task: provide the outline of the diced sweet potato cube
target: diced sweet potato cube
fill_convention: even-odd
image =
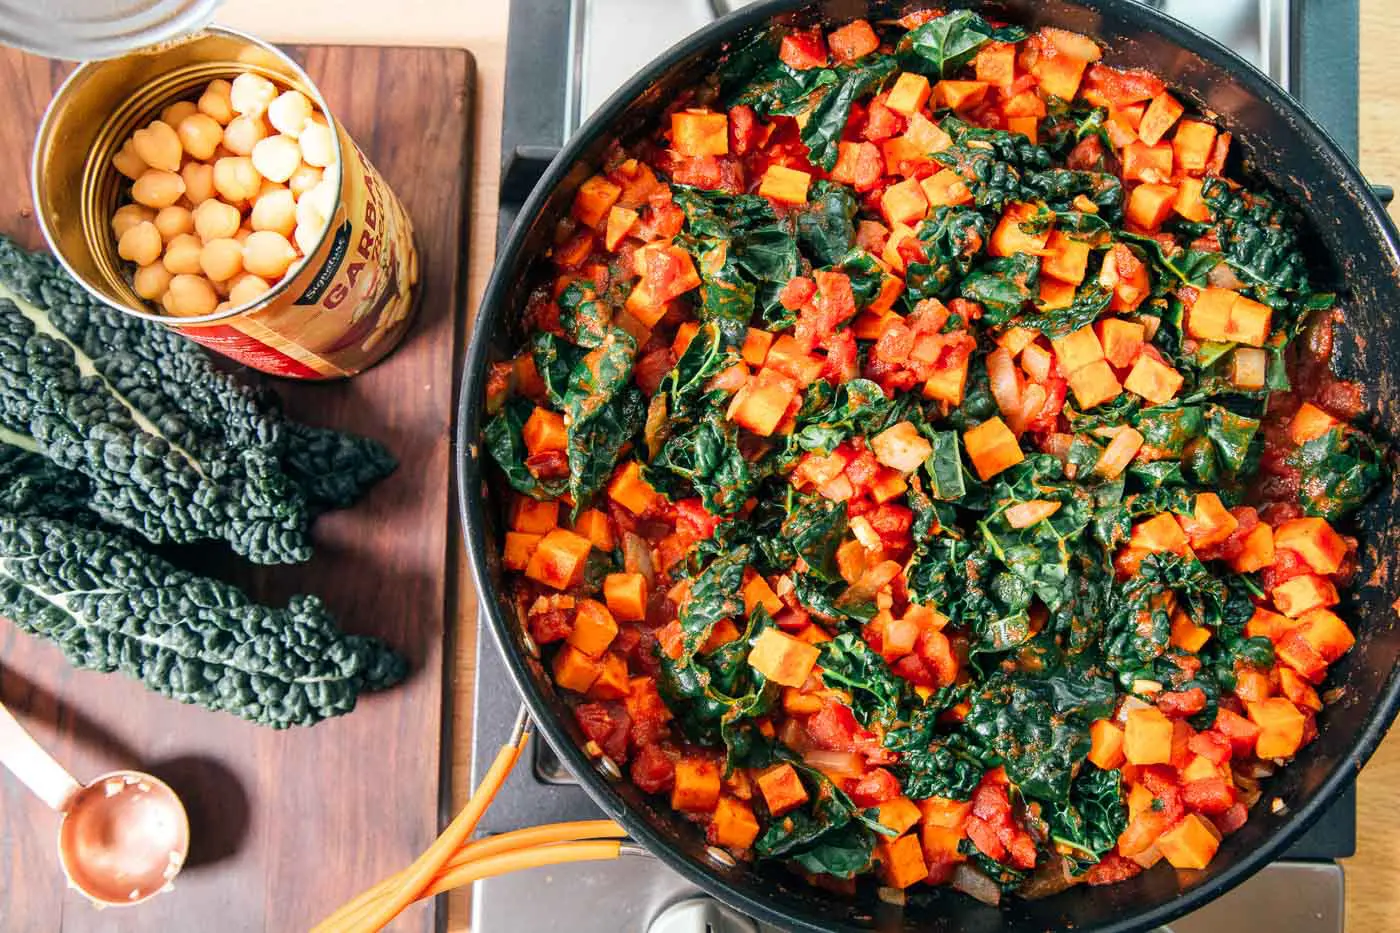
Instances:
[[[1187,220],[1198,222],[1208,222],[1211,218],[1211,212],[1203,197],[1203,183],[1200,178],[1179,178],[1176,200],[1173,205],[1174,211]]]
[[[1255,702],[1246,702],[1246,707],[1249,719],[1258,726],[1260,730],[1254,753],[1261,759],[1278,759],[1292,757],[1301,745],[1305,722],[1304,716],[1291,701],[1282,697],[1272,697]]]
[[[912,177],[918,167],[924,166],[928,161],[928,154],[905,134],[884,140],[880,145],[881,157],[885,174]]]
[[[763,630],[756,640],[748,656],[748,664],[773,682],[785,686],[799,687],[803,685],[817,662],[819,650],[815,647],[776,629]]]
[[[1315,689],[1304,677],[1289,666],[1283,665],[1277,668],[1281,693],[1300,709],[1307,709],[1318,713],[1322,708],[1322,702]]]
[[[1016,326],[1008,329],[996,338],[997,345],[1014,357],[1021,353],[1023,349],[1035,341],[1039,335],[1037,330],[1026,327]]]
[[[1109,479],[1117,478],[1124,471],[1143,446],[1144,439],[1141,433],[1135,429],[1125,425],[1119,428],[1101,455],[1095,466],[1095,472]]]
[[[1230,563],[1233,569],[1241,573],[1250,573],[1272,565],[1275,559],[1272,528],[1268,524],[1261,523],[1246,536],[1243,549]]]
[[[1315,609],[1306,613],[1300,618],[1297,631],[1301,637],[1319,653],[1325,662],[1332,664],[1355,645],[1355,637],[1343,620],[1334,613],[1326,609]]]
[[[1184,378],[1178,371],[1152,357],[1143,354],[1138,359],[1123,385],[1129,391],[1141,396],[1154,404],[1163,404],[1171,400],[1181,388]]]
[[[659,496],[642,475],[640,462],[629,460],[615,475],[609,485],[608,492],[610,498],[636,515],[644,514]]]
[[[770,164],[761,180],[758,193],[762,196],[787,204],[805,204],[807,200],[807,193],[812,179],[809,173],[777,164]]]
[[[1143,707],[1130,710],[1125,723],[1123,745],[1124,756],[1129,763],[1136,765],[1167,764],[1171,761],[1173,728],[1172,721],[1155,707]]]
[[[765,367],[792,378],[801,386],[808,386],[819,377],[824,363],[806,351],[793,335],[786,334],[777,338],[772,344],[765,359]]]
[[[548,533],[537,545],[526,566],[525,575],[531,579],[562,591],[581,582],[584,567],[592,548],[592,543],[586,538],[573,532],[556,528]]]
[[[672,148],[681,155],[689,157],[718,156],[728,155],[728,118],[726,114],[688,110],[675,112],[671,116],[671,134]]]
[[[1138,135],[1147,145],[1156,145],[1184,112],[1184,107],[1167,92],[1162,92],[1152,99],[1147,108],[1138,129]]]
[[[553,450],[565,450],[567,446],[567,434],[561,414],[536,406],[522,429],[522,438],[530,455]]]
[[[592,543],[594,547],[604,551],[611,551],[614,547],[614,538],[608,518],[603,512],[597,509],[588,509],[581,513],[573,524],[572,530],[588,538]]]
[[[1145,326],[1139,322],[1110,317],[1097,321],[1094,327],[1102,348],[1103,355],[1115,368],[1129,368],[1137,358],[1145,341]]]
[[[858,313],[852,321],[851,330],[856,339],[869,340],[877,340],[892,326],[903,321],[902,316],[892,311],[885,311],[881,313],[874,313],[868,308]],[[899,281],[896,277],[890,276],[892,280]]]
[[[985,99],[989,86],[986,82],[975,80],[940,80],[934,87],[935,99],[944,106],[955,111],[969,109],[978,105]]]
[[[903,475],[897,471],[884,469],[879,472],[869,489],[870,494],[877,504],[881,504],[904,494],[908,489],[908,484]]]
[[[543,538],[542,534],[527,533],[508,531],[505,536],[502,560],[505,568],[516,571],[525,571],[530,558]]]
[[[770,814],[775,817],[779,817],[807,802],[808,794],[797,772],[791,764],[783,763],[761,772],[755,779]]]
[[[1087,410],[1111,400],[1121,394],[1122,387],[1106,360],[1101,359],[1084,366],[1068,376],[1069,387],[1074,394],[1077,403],[1081,409]]]
[[[1185,555],[1189,549],[1189,542],[1186,535],[1176,517],[1171,513],[1165,512],[1139,522],[1134,526],[1130,535],[1130,546],[1151,552],[1167,552]]]
[[[774,433],[787,411],[789,406],[797,397],[800,391],[795,380],[777,371],[770,366],[766,366],[734,396],[728,410],[727,417],[758,435],[769,436]]]
[[[702,813],[714,811],[719,802],[721,790],[721,770],[718,762],[708,757],[686,756],[675,764],[675,775],[671,801],[672,808],[680,811]]]
[[[1038,139],[1038,129],[1040,118],[1033,116],[1007,117],[1007,131],[1014,133],[1019,133],[1025,136],[1034,144]]]
[[[812,693],[803,693],[796,688],[783,687],[783,709],[790,715],[809,715],[819,711],[823,706],[825,701],[822,696]]]
[[[601,674],[603,666],[600,661],[569,645],[564,645],[555,656],[552,668],[555,682],[559,687],[579,693],[586,693]]]
[[[879,822],[896,833],[902,835],[919,823],[921,819],[921,814],[918,806],[906,796],[899,796],[880,804],[877,809]]]
[[[1216,128],[1211,124],[1194,120],[1182,120],[1178,125],[1172,141],[1177,162],[1185,173],[1192,175],[1202,175],[1207,167],[1217,134]]]
[[[603,604],[591,599],[582,599],[578,601],[573,629],[568,637],[568,643],[591,657],[601,658],[618,633],[618,627],[612,613]]]
[[[928,211],[928,201],[917,179],[910,178],[888,187],[881,197],[881,209],[888,223],[893,227],[897,225],[908,225],[922,219]]]
[[[604,580],[604,597],[608,608],[615,618],[625,621],[643,621],[646,617],[647,595],[647,585],[645,576],[640,573],[613,573],[606,576]]]
[[[1203,756],[1196,753],[1185,768],[1181,769],[1180,778],[1183,785],[1192,781],[1218,778],[1222,777],[1222,770],[1216,763]]]
[[[545,534],[558,526],[559,504],[557,500],[537,500],[528,496],[518,495],[513,500],[511,512],[511,526],[513,530],[541,535]]]
[[[905,224],[898,224],[891,229],[884,248],[881,257],[888,267],[899,274],[903,274],[905,270],[905,261],[897,247],[906,240],[916,236],[915,231],[909,226]]]
[[[1274,528],[1274,545],[1276,549],[1290,550],[1298,554],[1316,574],[1326,575],[1336,573],[1347,553],[1347,545],[1341,536],[1335,532],[1325,519],[1317,517],[1303,517],[1284,522]]]
[[[1047,94],[1069,101],[1075,97],[1087,65],[1085,61],[1063,55],[1046,56],[1042,55],[1029,66],[1030,73],[1035,76],[1039,85]]]
[[[1074,302],[1076,289],[1074,285],[1060,282],[1050,278],[1042,277],[1039,284],[1038,305],[1043,310],[1052,310],[1071,306]]]
[[[1173,171],[1173,152],[1169,145],[1149,145],[1138,140],[1130,143],[1124,147],[1122,152],[1123,166],[1123,177],[1128,180],[1155,183],[1164,183],[1171,179]]]
[[[884,884],[892,888],[903,889],[920,882],[927,880],[929,871],[924,859],[922,846],[918,837],[909,835],[892,840],[881,838],[877,847],[881,865],[881,877]]]
[[[1156,846],[1166,860],[1176,869],[1205,869],[1219,848],[1220,839],[1217,831],[1196,813],[1189,813],[1181,822],[1160,835],[1156,841]]]
[[[1174,186],[1157,183],[1143,183],[1136,186],[1131,193],[1125,214],[1128,220],[1145,230],[1156,230],[1171,214],[1179,191]]]
[[[1268,355],[1263,349],[1251,347],[1236,347],[1232,354],[1231,367],[1231,382],[1239,388],[1253,390],[1261,389],[1266,385],[1267,379]]]
[[[616,653],[608,653],[601,660],[601,669],[599,675],[587,691],[587,697],[596,700],[617,700],[625,698],[630,693],[630,680],[628,664],[624,657]]]
[[[735,849],[747,849],[752,845],[759,832],[760,828],[752,808],[748,803],[731,796],[724,796],[719,801],[715,809],[710,826],[710,839],[714,844]]]
[[[769,350],[774,340],[774,333],[750,327],[747,331],[745,339],[741,349],[741,356],[745,363],[755,367],[760,367],[764,364]]]
[[[1315,683],[1320,683],[1326,678],[1327,662],[1315,648],[1303,637],[1298,626],[1286,633],[1274,647],[1275,655],[1280,663],[1295,671],[1301,676]]]
[[[1299,621],[1260,607],[1255,607],[1251,618],[1246,622],[1245,633],[1247,637],[1266,637],[1272,642],[1278,642],[1288,632],[1298,625]]]
[[[885,106],[897,113],[907,116],[920,112],[930,97],[931,87],[927,77],[913,72],[903,72],[896,79],[887,96]]]
[[[632,231],[635,227],[639,218],[638,212],[630,208],[614,205],[609,212],[605,235],[605,246],[610,251],[616,250],[618,246]]]
[[[1061,338],[1052,340],[1052,346],[1063,370],[1068,373],[1072,373],[1090,364],[1105,358],[1104,349],[1092,326],[1085,326]]]
[[[1124,741],[1124,730],[1112,721],[1107,719],[1093,721],[1090,727],[1091,747],[1087,757],[1089,761],[1105,771],[1119,768],[1125,760],[1123,749]]]
[[[974,59],[975,77],[979,80],[1003,89],[1009,88],[1015,79],[1015,69],[1016,47],[1015,43],[999,42],[991,42],[981,48]]]
[[[966,431],[963,436],[964,446],[977,474],[984,482],[1023,460],[1024,456],[1015,435],[1000,417],[994,417]]]
[[[867,141],[855,142],[843,142],[838,143],[837,160],[830,173],[831,180],[855,187],[857,191],[865,192],[874,188],[885,169],[885,161],[878,146]]]
[[[1271,326],[1272,310],[1269,306],[1240,295],[1236,299],[1231,307],[1225,333],[1226,339],[1256,347],[1261,347],[1267,342]]]
[[[904,136],[906,141],[922,154],[929,155],[942,151],[952,145],[952,138],[936,124],[921,113],[914,113],[909,116],[909,124]]]
[[[1186,612],[1179,608],[1172,614],[1169,644],[1182,650],[1194,653],[1199,651],[1209,640],[1213,634],[1208,628],[1195,624]]]
[[[783,610],[784,605],[763,576],[755,574],[742,588],[746,614],[750,614],[758,606],[763,606],[768,612],[770,616],[775,616]]]
[[[572,213],[584,226],[597,229],[621,195],[622,188],[601,175],[594,175],[582,183],[576,193]]]
[[[1342,423],[1311,402],[1304,402],[1299,408],[1289,426],[1289,436],[1293,443],[1300,446],[1326,434]]]
[[[954,170],[946,168],[920,181],[921,189],[928,204],[934,207],[943,206],[956,206],[971,202],[973,196],[962,176]]]
[[[1202,548],[1217,544],[1227,539],[1238,526],[1238,519],[1227,510],[1216,493],[1211,492],[1197,494],[1193,506],[1193,516],[1180,520],[1193,548]]]
[[[1270,594],[1277,608],[1286,615],[1296,618],[1313,609],[1330,607],[1340,602],[1338,593],[1334,585],[1326,578],[1313,574],[1303,574],[1285,581],[1274,588]]]
[[[989,255],[1004,257],[1023,252],[1027,253],[1038,254],[1045,249],[1050,236],[1050,230],[1047,228],[1037,233],[1028,233],[1021,228],[1021,223],[1032,220],[1036,214],[1036,206],[1024,203],[1013,203],[1008,205],[991,237],[988,248]]]
[[[962,403],[970,364],[970,357],[964,357],[958,363],[935,370],[934,374],[925,382],[922,393],[925,398],[940,401],[955,406]]]
[[[1186,327],[1188,335],[1202,340],[1219,341],[1227,341],[1231,339],[1229,335],[1229,324],[1232,310],[1240,295],[1229,289],[1214,287],[1208,287],[1200,291],[1187,313]]]
[[[1045,247],[1050,253],[1042,258],[1041,273],[1064,282],[1077,285],[1084,279],[1090,248],[1089,243],[1078,240],[1063,232],[1056,230],[1051,233]]]
[[[906,474],[917,470],[932,453],[932,445],[918,430],[913,423],[906,420],[897,423],[870,438],[870,445],[878,461],[883,465]]]
[[[720,648],[737,640],[742,635],[732,620],[726,618],[720,620],[711,628],[708,636],[700,649],[700,654],[708,654]]]

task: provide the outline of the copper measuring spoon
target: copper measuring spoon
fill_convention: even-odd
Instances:
[[[99,907],[136,905],[169,889],[189,850],[188,817],[180,800],[168,785],[151,775],[129,770],[109,772],[82,786],[43,749],[0,702],[0,762],[52,809],[62,814],[58,838],[59,859],[69,884]]]

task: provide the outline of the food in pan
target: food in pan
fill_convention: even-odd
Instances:
[[[1314,288],[1286,202],[1241,180],[1230,134],[1188,109],[1152,74],[1109,67],[1092,39],[1054,28],[1030,32],[964,11],[821,29],[778,28],[737,49],[641,143],[614,148],[578,191],[524,312],[524,344],[490,373],[484,445],[501,469],[496,490],[507,520],[502,553],[520,620],[571,703],[588,748],[704,827],[710,841],[742,858],[779,859],[821,884],[849,889],[869,874],[888,892],[945,882],[982,899],[1124,880],[1158,863],[1199,870],[1261,802],[1260,782],[1316,735],[1328,668],[1354,643],[1338,595],[1358,566],[1345,521],[1384,477],[1380,446],[1356,426],[1361,393],[1329,371],[1335,299]]]

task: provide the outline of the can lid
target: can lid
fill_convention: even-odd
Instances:
[[[0,44],[10,45],[48,57],[82,61],[111,58],[177,38],[200,29],[212,20],[215,8],[222,0],[41,0],[0,0]]]

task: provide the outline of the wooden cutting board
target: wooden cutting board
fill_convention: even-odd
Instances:
[[[291,48],[351,134],[404,203],[416,226],[424,279],[417,322],[403,345],[380,365],[350,381],[317,385],[269,379],[293,418],[375,436],[399,457],[401,467],[352,510],[322,517],[315,526],[316,555],[307,566],[252,569],[227,553],[208,561],[207,572],[244,585],[254,597],[279,604],[297,591],[320,594],[347,630],[383,637],[410,658],[411,679],[391,691],[366,697],[352,714],[308,729],[278,732],[164,699],[125,677],[73,671],[56,649],[0,621],[0,697],[80,781],[119,767],[143,768],[167,780],[184,797],[193,826],[190,859],[173,892],[133,909],[99,912],[64,887],[54,844],[59,819],[6,774],[0,773],[0,931],[105,931],[290,931],[306,929],[354,893],[411,862],[435,837],[447,788],[443,783],[445,630],[449,520],[450,430],[462,309],[469,115],[474,71],[470,53],[449,49],[318,46]],[[70,66],[0,48],[0,81],[9,102],[0,129],[0,230],[34,247],[41,245],[27,185],[31,143],[42,111]],[[420,905],[406,913],[395,929],[428,931],[436,926],[435,908]]]

